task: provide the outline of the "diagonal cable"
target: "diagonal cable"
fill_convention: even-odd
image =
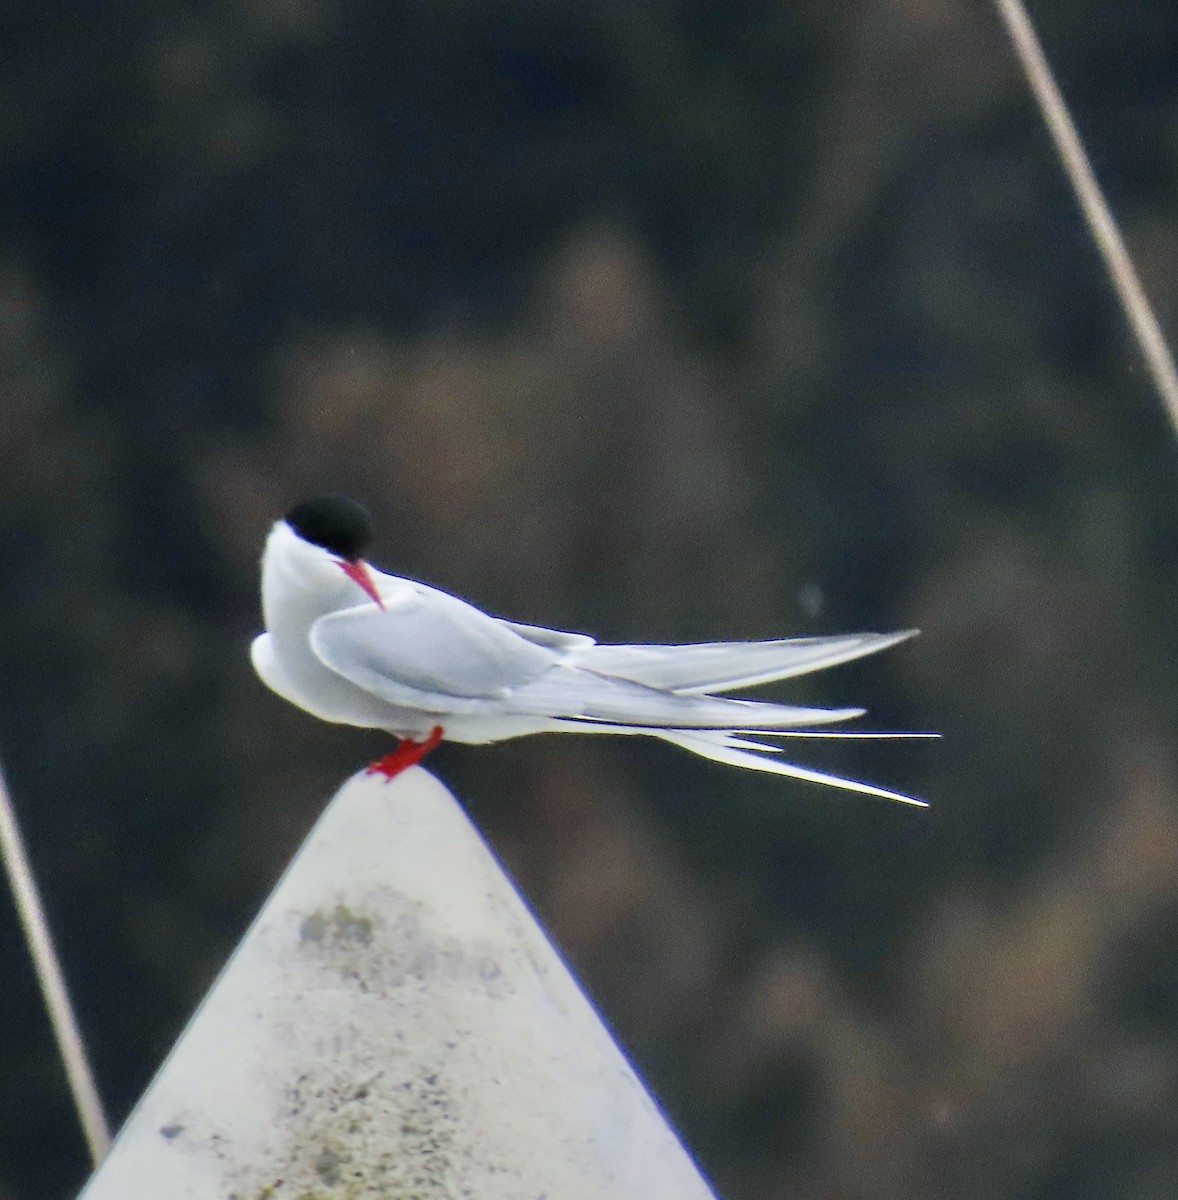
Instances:
[[[92,1160],[96,1166],[109,1148],[111,1136],[68,993],[3,773],[0,768],[0,855],[10,882],[20,921],[28,945],[73,1099]]]
[[[996,0],[997,6],[1093,238],[1104,261],[1115,290],[1176,433],[1178,429],[1178,373],[1159,324],[1089,160],[1022,0]]]

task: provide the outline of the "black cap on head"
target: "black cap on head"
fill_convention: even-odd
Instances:
[[[284,516],[285,522],[302,538],[348,561],[358,560],[371,541],[371,519],[366,509],[356,502],[342,495],[328,494],[299,504]]]

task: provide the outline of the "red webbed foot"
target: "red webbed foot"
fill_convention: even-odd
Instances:
[[[428,737],[420,742],[408,738],[401,740],[397,748],[394,752],[371,764],[368,768],[366,774],[371,775],[379,774],[385,777],[386,782],[390,781],[405,770],[420,763],[426,756],[440,744],[443,738],[443,729],[441,725],[433,727]]]

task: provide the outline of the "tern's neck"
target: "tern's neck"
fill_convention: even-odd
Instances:
[[[302,542],[284,524],[278,524],[270,534],[262,561],[262,608],[267,631],[278,637],[293,636],[304,640],[311,624],[321,616],[356,603],[356,587],[328,556]]]

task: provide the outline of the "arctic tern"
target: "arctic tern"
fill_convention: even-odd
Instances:
[[[325,721],[386,730],[401,739],[398,749],[368,769],[390,779],[423,758],[443,740],[478,744],[541,732],[648,734],[715,761],[921,806],[926,802],[901,793],[813,770],[774,757],[781,749],[754,737],[924,737],[936,735],[814,731],[814,727],[862,716],[863,708],[824,709],[730,698],[717,694],[798,676],[875,653],[913,636],[915,631],[679,645],[599,645],[592,637],[497,619],[446,592],[374,569],[363,556],[371,540],[371,522],[365,508],[344,496],[328,495],[299,504],[271,528],[262,558],[262,607],[266,630],[252,642],[251,659],[262,681],[284,698]]]

